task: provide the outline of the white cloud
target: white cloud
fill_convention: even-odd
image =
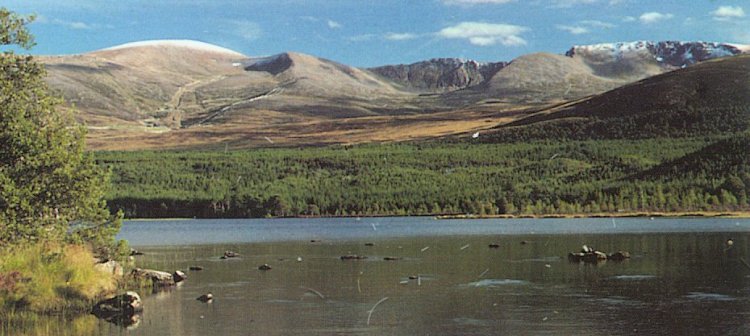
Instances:
[[[261,26],[255,22],[247,20],[229,20],[225,22],[229,24],[223,31],[246,40],[249,41],[255,40],[261,37],[263,33]]]
[[[584,25],[595,28],[614,28],[617,26],[614,24],[597,20],[584,20],[579,22],[583,25]]]
[[[627,16],[622,19],[623,22],[635,22],[637,19],[635,17],[631,16]]]
[[[574,25],[556,25],[557,29],[569,32],[571,34],[575,35],[579,35],[591,33],[592,30],[597,29],[608,29],[616,27],[614,24],[597,20],[583,20]]]
[[[507,24],[473,22],[463,22],[456,25],[442,29],[436,34],[441,37],[452,39],[464,39],[475,45],[486,46],[501,44],[505,46],[516,46],[528,44],[520,35],[530,29],[526,27]]]
[[[375,34],[363,34],[361,35],[351,36],[347,38],[346,39],[352,42],[363,42],[372,40],[377,37]]]
[[[710,13],[714,18],[716,20],[723,21],[727,21],[732,19],[745,17],[745,13],[743,8],[738,6],[737,7],[727,6],[721,6]]]
[[[639,20],[644,24],[652,24],[661,21],[668,20],[674,17],[674,15],[670,13],[650,12],[649,12],[642,14],[639,18]]]
[[[385,35],[385,39],[390,40],[399,41],[417,39],[418,35],[411,33],[396,33],[390,32],[392,33],[388,33]]]
[[[442,0],[443,4],[448,5],[467,5],[488,4],[503,4],[508,3],[513,1],[515,0]]]
[[[332,29],[342,28],[341,27],[343,26],[341,24],[337,22],[330,19],[328,19],[327,22],[328,27]]]
[[[44,16],[40,15],[36,17],[35,22],[42,24],[49,24],[61,26],[77,30],[91,30],[103,28],[112,28],[112,26],[108,25],[91,24],[79,21],[72,21],[64,20],[56,18],[51,18]]]
[[[556,27],[557,29],[569,32],[570,34],[577,35],[586,34],[590,32],[588,28],[581,26],[580,26],[579,26],[557,25]]]
[[[598,2],[598,0],[551,0],[552,4],[553,7],[566,8],[572,7],[578,5],[584,5],[593,4]]]

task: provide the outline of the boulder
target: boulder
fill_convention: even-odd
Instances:
[[[213,298],[213,296],[211,292],[208,293],[200,296],[195,300],[197,300],[205,303],[209,303],[212,302]]]
[[[609,255],[608,258],[609,260],[618,261],[623,261],[630,258],[631,257],[629,252],[625,251],[619,251]]]
[[[568,261],[572,262],[597,263],[598,262],[607,260],[607,256],[605,253],[598,251],[594,251],[592,252],[580,252],[576,253],[572,252],[568,254]]]
[[[109,260],[105,262],[96,263],[93,267],[97,270],[104,273],[114,275],[120,277],[124,276],[124,270],[122,266],[117,262],[113,260]]]
[[[176,270],[172,275],[173,279],[175,283],[181,282],[187,279],[187,275],[183,272],[179,270]]]
[[[172,274],[166,272],[148,269],[144,269],[136,268],[130,273],[135,279],[150,280],[155,287],[167,287],[175,285],[175,281]]]
[[[268,271],[266,270],[271,270],[272,268],[271,266],[267,264],[263,264],[258,267],[259,270]]]
[[[143,309],[140,296],[136,293],[131,291],[125,293],[99,302],[92,308],[91,313],[99,318],[115,324],[128,327],[137,324],[140,320],[140,316],[138,315]]]
[[[223,255],[222,254],[221,259],[235,258],[239,256],[239,254],[235,252],[231,251],[225,251]]]

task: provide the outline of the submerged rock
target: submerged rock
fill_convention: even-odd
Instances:
[[[607,260],[607,256],[604,252],[595,251],[593,252],[584,252],[574,253],[572,252],[568,254],[568,260],[571,262],[576,262],[595,263]]]
[[[201,266],[190,266],[189,269],[191,271],[202,271],[204,268]]]
[[[271,266],[267,264],[263,264],[258,267],[259,270],[268,271],[266,270],[271,270],[272,268]]]
[[[631,256],[629,252],[625,251],[619,251],[609,255],[608,258],[609,260],[618,261],[622,261],[630,258]]]
[[[354,255],[345,255],[340,257],[341,260],[356,260],[367,259],[367,257],[366,256]]]
[[[235,258],[239,256],[239,254],[235,252],[231,251],[225,251],[223,255],[222,254],[221,259]]]

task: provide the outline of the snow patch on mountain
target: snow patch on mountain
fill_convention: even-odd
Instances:
[[[661,64],[669,66],[682,67],[706,60],[750,52],[750,46],[744,45],[711,42],[669,41],[654,42],[649,41],[636,41],[632,42],[606,43],[592,45],[574,46],[564,54],[569,57],[579,56],[584,58],[589,57],[600,58],[607,57],[613,60],[619,60],[640,55],[649,55]]]
[[[194,40],[149,40],[145,41],[141,41],[126,43],[101,50],[106,51],[119,50],[131,48],[146,47],[173,47],[191,49],[206,52],[221,53],[241,57],[245,57],[244,55],[236,51],[208,43]]]

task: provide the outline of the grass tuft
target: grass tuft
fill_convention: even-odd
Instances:
[[[89,249],[83,246],[74,245],[36,244],[28,246],[11,248],[0,255],[0,317],[6,317],[16,311],[26,311],[38,313],[71,313],[87,310],[96,299],[105,294],[113,292],[116,288],[117,282],[113,276],[94,269],[95,258]]]

